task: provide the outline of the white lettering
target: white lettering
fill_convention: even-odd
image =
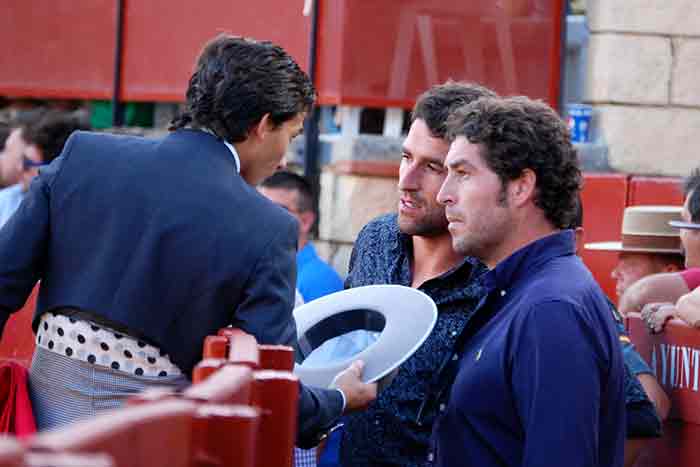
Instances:
[[[699,371],[698,371],[700,364],[700,352],[696,349],[692,349],[692,357],[694,373],[693,384],[692,390],[696,392],[698,391],[698,383]]]
[[[690,387],[690,348],[686,347],[681,347],[682,357],[682,367],[680,381],[680,388],[684,387],[684,381],[685,383],[685,387],[688,388]]]
[[[667,361],[668,357],[668,345],[664,344],[660,344],[661,356],[661,384],[665,386],[668,385],[667,375],[668,375]]]

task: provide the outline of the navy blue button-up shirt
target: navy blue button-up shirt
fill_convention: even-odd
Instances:
[[[426,281],[419,288],[434,300],[438,308],[438,319],[432,332],[421,347],[402,366],[392,382],[366,410],[345,417],[345,428],[340,455],[342,465],[355,467],[368,466],[405,466],[412,467],[429,465],[428,454],[432,425],[441,405],[446,402],[447,392],[439,389],[448,387],[454,374],[439,371],[451,357],[457,339],[467,324],[483,292],[476,278],[487,270],[474,259],[465,259],[461,264],[438,277]],[[381,216],[369,223],[360,233],[354,246],[346,288],[376,284],[411,285],[412,238],[399,231],[396,214]]]
[[[446,409],[434,426],[435,462],[440,466],[565,466],[569,467],[622,466],[625,435],[625,406],[623,388],[624,367],[615,326],[604,295],[575,252],[573,231],[563,231],[538,240],[517,251],[486,274],[483,279],[488,292],[476,310],[465,335],[457,373]]]

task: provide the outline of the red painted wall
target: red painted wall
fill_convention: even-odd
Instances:
[[[416,96],[431,85],[450,78],[477,81],[507,94],[524,94],[557,104],[559,88],[562,1],[512,0],[503,8],[493,1],[472,2],[405,0],[319,0],[320,12],[318,86],[320,103],[368,106],[411,106]],[[209,0],[205,3],[180,0],[125,0],[122,98],[132,101],[181,101],[198,52],[207,40],[222,32],[270,40],[284,46],[305,69],[308,64],[310,18],[302,15],[303,1],[269,0]],[[112,89],[116,23],[116,0],[59,0],[39,2],[0,1],[0,96],[110,98]]]

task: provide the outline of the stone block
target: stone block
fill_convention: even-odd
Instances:
[[[603,136],[609,147],[609,164],[617,171],[639,174],[683,176],[688,175],[690,170],[700,165],[697,156],[697,138],[700,133],[700,109],[627,106],[616,106],[610,105],[598,107]]]
[[[330,161],[333,162],[344,160],[372,160],[397,161],[401,159],[403,138],[391,137],[381,135],[367,134],[357,134],[359,135],[345,137],[338,135],[333,138],[327,138],[331,146],[330,153]]]
[[[694,36],[700,36],[700,3],[696,0],[588,0],[588,15],[591,32],[609,31]]]
[[[622,103],[665,104],[669,103],[669,87],[672,63],[671,42],[670,38],[643,36],[608,34],[593,34],[591,38],[589,53],[589,63],[586,94],[586,100],[595,103]]]
[[[686,39],[674,38],[673,45],[674,64],[672,72],[672,103],[677,105],[694,106],[700,107],[700,80],[698,80],[698,73],[700,73],[700,39]]]
[[[320,239],[338,242],[353,243],[362,227],[375,217],[385,213],[396,211],[398,200],[397,180],[393,178],[363,176],[335,173],[331,168],[325,168],[321,176],[321,190],[319,206],[320,212],[319,235]]]

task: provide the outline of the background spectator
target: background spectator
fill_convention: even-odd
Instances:
[[[343,289],[343,282],[339,276],[332,267],[319,258],[314,247],[309,241],[310,232],[316,220],[316,216],[313,210],[313,196],[311,186],[307,180],[301,176],[287,171],[280,171],[265,179],[261,184],[259,189],[262,194],[272,201],[285,209],[298,220],[299,228],[299,234],[297,260],[297,289],[301,294],[305,304],[317,298]]]
[[[9,136],[3,158],[8,166],[5,170],[7,174],[7,180],[14,180],[16,177],[18,182],[0,191],[0,226],[4,225],[19,207],[32,180],[38,173],[39,167],[48,164],[55,158],[59,156],[68,137],[76,130],[85,130],[89,129],[74,115],[52,110],[41,115],[36,120],[25,123],[13,130]],[[20,169],[17,178],[14,171],[18,161]]]
[[[680,237],[677,231],[667,223],[672,220],[681,220],[681,208],[672,206],[634,206],[625,208],[621,229],[621,241],[599,242],[586,244],[585,248],[590,250],[605,251],[614,251],[619,253],[617,265],[610,274],[616,281],[616,290],[618,297],[622,295],[628,287],[643,277],[657,273],[678,271],[683,269],[684,260],[682,254]]]

